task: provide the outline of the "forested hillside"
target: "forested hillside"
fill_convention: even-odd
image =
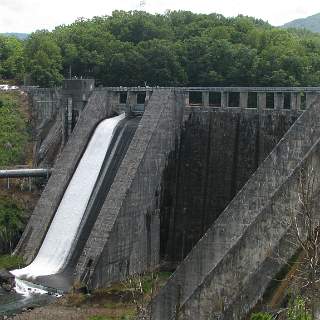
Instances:
[[[127,86],[146,85],[173,86],[224,86],[237,85],[276,86],[297,86],[320,85],[320,36],[311,32],[288,30],[273,27],[263,21],[248,17],[227,18],[216,14],[207,15],[181,11],[177,12],[169,12],[163,15],[154,15],[143,12],[131,12],[115,11],[112,16],[96,17],[90,20],[80,19],[70,25],[60,26],[51,32],[45,31],[36,31],[25,42],[12,38],[0,38],[0,76],[5,79],[14,78],[21,81],[27,75],[30,82],[42,86],[51,86],[59,84],[63,78],[69,75],[80,77],[95,77],[100,84],[108,86],[122,85]]]
[[[15,37],[21,40],[24,40],[28,38],[28,34],[26,33],[3,33],[2,35],[9,37]]]
[[[299,28],[299,29],[303,28],[313,32],[320,32],[320,13],[313,15],[306,18],[301,19],[297,19],[285,24],[284,27],[287,28]]]

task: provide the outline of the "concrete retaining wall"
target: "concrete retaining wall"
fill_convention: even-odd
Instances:
[[[306,155],[318,142],[320,135],[320,113],[319,100],[317,103],[310,107],[295,123],[228,206],[181,264],[151,305],[152,319],[172,319],[179,314],[182,319],[203,319],[214,318],[214,314],[221,312],[232,299],[231,295],[237,295],[242,282],[248,274],[247,264],[249,259],[252,266],[263,261],[268,251],[261,244],[267,245],[271,242],[274,248],[280,240],[283,232],[275,215],[268,215],[264,208],[271,205],[276,196],[278,189],[288,182],[293,173],[304,161]],[[294,192],[294,187],[290,190]]]
[[[42,138],[41,135],[38,135],[38,142],[36,148],[35,154],[34,165],[40,167],[49,168],[53,167],[56,160],[59,155],[62,145],[62,126],[61,121],[56,120],[52,124],[49,131],[44,133]]]
[[[259,216],[255,224],[250,226],[243,238],[229,255],[234,254],[233,263],[239,272],[234,273],[232,284],[237,284],[236,290],[230,292],[231,286],[222,294],[226,297],[222,310],[218,311],[219,319],[243,319],[267,295],[273,295],[275,286],[281,285],[282,276],[289,267],[288,263],[300,250],[296,234],[297,230],[292,223],[296,216],[301,233],[301,239],[305,240],[310,231],[305,229],[308,219],[305,212],[299,215],[297,211],[302,212],[300,203],[302,191],[309,197],[310,202],[305,202],[311,210],[314,219],[312,223],[315,228],[319,225],[320,218],[319,211],[320,181],[320,145],[319,140],[306,155],[301,165],[297,167],[293,174],[283,186],[279,188],[270,203]],[[224,276],[231,272],[224,268],[223,272]],[[302,176],[308,177],[303,181]]]
[[[161,199],[161,223],[162,227],[161,240],[161,257],[174,266],[183,259],[230,202],[295,121],[301,113],[297,111],[258,110],[221,108],[210,109],[196,108],[185,108],[183,126],[179,147],[169,162],[164,181],[164,193]]]
[[[320,169],[320,145],[317,141],[313,147],[286,182],[278,189],[267,206],[261,212],[256,219],[245,231],[241,237],[225,256],[181,309],[181,319],[192,319],[196,316],[200,319],[233,319],[238,320],[243,319],[262,297],[271,280],[276,278],[277,274],[282,268],[287,266],[286,262],[296,253],[297,246],[291,244],[298,241],[292,237],[294,233],[289,224],[297,213],[299,200],[300,176],[300,168],[315,169],[318,173]],[[315,194],[319,194],[319,177],[313,187]]]
[[[58,88],[26,88],[24,92],[27,92],[29,96],[32,108],[32,117],[35,122],[36,126],[37,127],[43,123],[44,121],[48,121],[53,120],[56,116],[60,108],[62,95],[61,94],[61,90]]]

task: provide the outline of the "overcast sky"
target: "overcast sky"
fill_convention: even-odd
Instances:
[[[134,10],[139,9],[140,4],[140,0],[42,0],[0,0],[0,32],[24,32],[28,33],[40,29],[51,29],[58,25],[70,23],[79,17],[83,17],[90,18],[98,15],[109,15],[114,10]],[[144,10],[151,12],[157,12],[162,13],[169,9],[174,10],[189,10],[194,12],[211,13],[213,12],[220,13],[226,16],[234,16],[240,14],[249,15],[269,21],[272,25],[280,25],[291,20],[315,14],[320,12],[320,0],[208,0],[145,0],[146,4]]]

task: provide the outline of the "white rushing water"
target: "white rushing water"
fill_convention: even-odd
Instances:
[[[90,197],[101,168],[116,127],[119,122],[126,116],[122,115],[102,121],[97,127],[88,145],[66,190],[37,256],[31,264],[24,268],[11,271],[11,273],[18,278],[22,277],[33,278],[40,276],[50,275],[58,273],[64,266],[68,257]],[[19,287],[24,287],[25,283],[18,281]]]
[[[15,286],[14,290],[19,294],[23,295],[24,296],[28,296],[34,294],[40,294],[40,295],[49,293],[45,290],[26,281],[16,278],[15,281]]]

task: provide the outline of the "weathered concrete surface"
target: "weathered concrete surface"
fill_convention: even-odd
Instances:
[[[243,186],[299,116],[302,112],[294,111],[241,109],[211,108],[187,108],[184,113],[183,127],[179,146],[171,156],[165,173],[163,193],[161,197],[161,255],[164,260],[173,266],[183,259]]]
[[[31,88],[27,89],[22,88],[23,91],[27,92],[30,100],[30,104],[32,108],[32,118],[35,124],[35,128],[45,121],[49,121],[54,119],[59,111],[61,103],[61,90],[57,88]]]
[[[160,203],[159,199],[161,190],[161,177],[166,164],[168,154],[175,149],[175,144],[179,135],[180,119],[184,103],[183,96],[176,95],[170,90],[154,90],[151,98],[133,139],[119,169],[78,263],[76,270],[77,277],[81,280],[85,281],[92,287],[98,287],[122,279],[131,274],[149,270],[158,265],[159,261],[160,235],[159,207]]]
[[[319,100],[317,103],[310,107],[295,123],[272,152],[257,170],[216,221],[181,264],[165,286],[154,300],[151,306],[152,319],[172,319],[179,314],[179,319],[214,319],[221,316],[221,312],[226,309],[240,292],[241,284],[246,281],[246,277],[254,275],[255,268],[263,267],[263,263],[270,253],[268,249],[277,247],[281,239],[288,231],[279,222],[279,212],[285,212],[286,204],[279,196],[279,188],[288,188],[294,201],[296,180],[291,178],[296,170],[305,162],[307,153],[316,150],[320,133],[320,109]],[[249,299],[248,308],[255,302]]]
[[[294,236],[294,227],[290,228],[290,224],[297,213],[299,200],[299,179],[301,167],[314,170],[319,173],[320,167],[320,145],[317,141],[313,147],[286,182],[276,191],[271,201],[258,216],[254,222],[250,225],[234,247],[232,247],[226,255],[181,309],[181,319],[194,319],[195,315],[200,319],[222,319],[226,320],[233,319],[237,320],[244,319],[250,311],[263,296],[271,280],[276,278],[278,273],[287,266],[286,262],[296,253],[297,248],[294,244],[297,240]],[[314,193],[319,199],[319,178],[314,186]]]
[[[39,249],[65,191],[89,140],[93,131],[98,123],[103,119],[111,116],[113,112],[108,103],[108,92],[95,92],[91,97],[74,130],[74,133],[65,147],[60,157],[53,168],[53,172],[32,215],[15,252],[24,257],[27,263],[30,263],[36,255]]]
[[[239,268],[232,277],[232,282],[235,286],[235,290],[231,287],[227,287],[222,296],[224,300],[224,304],[222,308],[216,312],[216,316],[221,320],[238,319],[246,319],[248,314],[256,306],[263,302],[266,295],[273,295],[272,285],[282,280],[280,275],[286,270],[288,270],[288,261],[292,261],[292,257],[297,254],[297,245],[296,227],[291,223],[296,216],[299,227],[302,232],[301,239],[304,241],[309,232],[303,227],[307,220],[306,216],[297,215],[297,210],[301,210],[301,206],[298,205],[301,194],[301,178],[300,171],[301,167],[297,167],[294,173],[289,179],[277,192],[270,205],[264,210],[265,212],[258,218],[257,225],[251,226],[246,233],[244,239],[237,244],[236,251],[231,250],[228,255],[230,258],[235,251],[235,255],[232,259],[236,268]],[[309,196],[315,200],[313,211],[314,217],[314,226],[318,226],[320,221],[319,208],[320,185],[319,183],[320,161],[320,145],[318,141],[306,156],[303,162],[302,167],[304,172],[316,172],[317,177],[314,181],[313,187]],[[227,279],[230,275],[230,271],[224,269],[222,273]],[[241,257],[238,256],[241,249]]]
[[[35,158],[34,162],[36,166],[43,167],[53,167],[56,160],[59,155],[61,149],[62,137],[62,125],[60,119],[55,119],[48,132],[44,134],[44,137],[39,136],[36,150],[35,151]]]
[[[222,306],[230,315],[236,310],[230,307],[235,300],[243,301],[249,306],[254,299],[239,289],[232,292],[222,289],[214,279],[235,279],[233,285],[238,289],[236,281],[241,282],[249,288],[254,282],[255,270],[249,278],[239,271],[239,278],[230,278],[235,269],[229,266],[236,263],[242,271],[242,252],[254,250],[255,240],[265,225],[272,225],[272,221],[253,223],[264,217],[261,208],[268,205],[275,199],[275,190],[286,182],[295,167],[302,162],[305,146],[311,147],[314,140],[298,122],[269,158],[268,166],[263,164],[220,217],[221,213],[301,113],[297,110],[267,110],[260,106],[256,109],[245,109],[246,94],[241,91],[241,108],[214,108],[206,106],[187,108],[186,91],[170,89],[153,89],[153,94],[137,131],[123,160],[79,260],[75,272],[76,278],[94,288],[122,279],[131,274],[151,270],[159,264],[161,256],[173,264],[183,259],[212,224],[217,221],[178,269],[154,306],[155,319],[168,319],[178,309],[183,317],[200,318],[195,310],[203,312],[204,318],[216,311],[203,295],[208,295],[210,302],[215,296],[224,297],[213,305]],[[56,166],[53,175],[48,184],[17,249],[30,262],[36,255],[73,172],[97,123],[111,115],[112,110],[119,110],[119,91],[109,93],[107,88],[94,92]],[[42,154],[47,157],[60,129],[57,125],[51,129],[43,144]],[[257,266],[263,275],[260,285],[264,289],[266,269],[274,270],[263,257],[263,261]],[[129,94],[127,105],[135,104],[135,96]],[[318,119],[314,117],[309,124],[311,129]],[[233,256],[226,255],[227,250],[235,250]],[[253,231],[246,237],[246,233],[251,227]],[[239,237],[244,237],[242,242],[238,242]]]

